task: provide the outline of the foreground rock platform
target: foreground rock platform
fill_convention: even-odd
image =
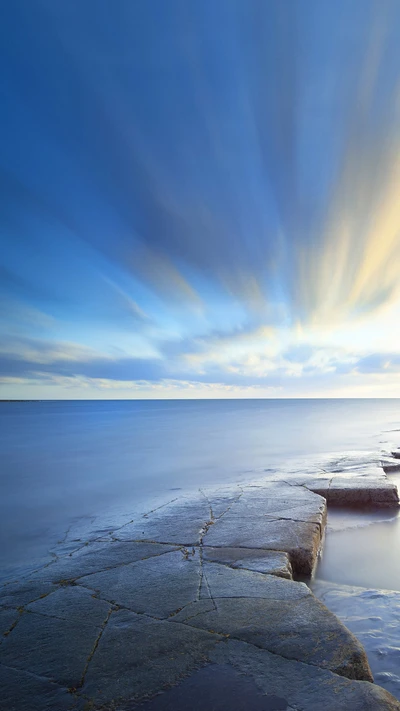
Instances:
[[[0,676],[3,684],[0,708],[9,711],[129,711],[133,709],[207,709],[207,689],[213,688],[222,711],[254,698],[254,711],[301,710],[400,709],[400,702],[372,682],[372,675],[364,649],[353,634],[313,594],[307,585],[291,578],[311,574],[319,552],[326,522],[326,499],[303,484],[272,482],[200,492],[190,498],[183,497],[97,537],[80,542],[74,550],[63,544],[52,562],[0,587],[0,622],[3,634],[0,645]],[[235,698],[230,702],[223,689],[233,684]]]

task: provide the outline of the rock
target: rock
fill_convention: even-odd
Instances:
[[[267,650],[288,659],[292,659],[333,671],[337,674],[353,679],[373,680],[364,650],[356,639],[323,604],[318,601],[302,583],[271,577],[269,589],[265,593],[268,597],[235,597],[235,592],[240,592],[242,586],[250,583],[249,579],[238,581],[239,589],[225,587],[222,591],[214,577],[214,590],[225,593],[223,597],[213,597],[213,585],[210,586],[212,598],[215,606],[201,611],[196,603],[192,603],[171,618],[171,622],[183,622],[192,626],[235,638]],[[230,574],[234,573],[241,574],[246,571],[230,570]],[[274,593],[274,585],[280,588]],[[227,583],[232,581],[227,578]]]
[[[155,616],[160,618],[168,616],[189,603],[197,599],[201,580],[201,573],[199,551],[184,551],[179,550],[158,557],[154,557],[114,569],[97,573],[81,578],[79,583],[99,593],[101,597],[130,609],[137,613],[143,613]]]
[[[222,639],[219,635],[196,629],[185,625],[153,620],[144,616],[139,616],[126,610],[121,610],[112,614],[98,645],[95,655],[86,675],[82,693],[99,704],[105,704],[121,699],[138,699],[155,694],[166,687],[175,684],[183,677],[206,662],[209,654]]]
[[[20,582],[16,582],[4,585],[0,590],[0,605],[5,606],[20,607],[44,596],[57,589],[51,582],[28,579]]]
[[[205,563],[203,565],[203,578],[205,582],[201,590],[200,598],[210,597],[214,600],[219,597],[232,598],[250,598],[279,599],[284,600],[288,599],[295,600],[310,596],[310,590],[307,585],[275,577],[267,574],[255,572],[243,569],[238,570],[216,563]]]
[[[212,523],[203,538],[203,543],[208,547],[248,548],[282,552],[288,554],[293,571],[297,574],[310,575],[314,567],[326,521],[326,503],[324,499],[302,487],[272,484],[261,489],[246,489],[240,499],[230,510],[228,514]]]
[[[18,611],[15,609],[0,609],[0,635],[6,635],[18,619],[19,615]]]
[[[328,506],[353,507],[394,508],[399,508],[399,497],[396,485],[388,481],[386,477],[382,476],[373,477],[341,476],[338,475],[330,480],[311,480],[305,483],[304,486],[326,498]]]
[[[399,472],[400,470],[400,463],[395,462],[397,463],[387,461],[383,461],[385,462],[382,462],[382,467],[385,473],[392,473]]]
[[[77,707],[77,699],[65,688],[61,687],[49,679],[42,678],[33,674],[0,665],[0,685],[1,689],[0,700],[0,709],[7,711],[69,711],[83,709],[83,704]]]
[[[306,523],[288,520],[271,520],[263,516],[254,516],[241,519],[225,517],[218,521],[207,533],[205,540],[207,546],[215,547],[244,548],[259,549],[286,552],[289,556],[293,571],[297,574],[311,575],[316,561],[321,541],[321,529],[318,524]]]
[[[126,526],[116,533],[118,540],[147,541],[192,546],[199,545],[205,524],[211,520],[210,508],[206,500],[202,497],[192,500],[186,500],[171,504],[151,515],[143,516],[133,523]]]
[[[78,621],[64,620],[31,612],[23,614],[14,629],[3,641],[0,648],[0,663],[6,666],[25,671],[40,677],[48,678],[68,688],[79,686],[86,666],[101,631],[101,627],[96,627],[82,619]]]
[[[263,689],[263,711],[283,709],[332,710],[399,709],[400,705],[388,694],[364,680],[372,678],[364,650],[358,641],[304,584],[291,580],[291,572],[310,575],[316,561],[326,521],[326,499],[306,488],[314,485],[311,477],[298,485],[274,482],[238,488],[201,491],[192,499],[175,500],[114,530],[107,526],[108,540],[95,541],[88,530],[88,544],[72,551],[73,540],[66,539],[60,549],[65,553],[39,570],[26,570],[24,579],[0,588],[0,622],[5,634],[0,645],[0,669],[7,672],[1,708],[11,711],[85,711],[89,708],[112,708],[123,711],[188,679],[180,692],[171,697],[173,708],[191,689],[192,701],[183,702],[183,710],[205,700],[196,691],[196,679],[230,679],[242,693],[258,699],[255,689]],[[383,474],[378,482],[373,476],[363,478],[363,486],[343,477],[338,488],[320,478],[316,483],[329,499],[339,491],[346,501],[375,496],[379,505],[387,505],[390,486]],[[155,711],[163,709],[161,696],[152,702]]]
[[[102,600],[96,599],[90,591],[80,586],[59,587],[55,592],[26,606],[27,611],[39,613],[43,615],[78,623],[83,621],[96,627],[100,627],[107,618],[110,611],[110,604]]]
[[[327,502],[329,506],[363,506],[368,505],[377,508],[393,507],[395,508],[399,506],[399,498],[397,488],[394,484],[386,480],[373,482],[369,480],[346,478],[333,479],[329,489]]]
[[[218,664],[231,664],[236,670],[250,679],[269,697],[274,696],[287,702],[286,710],[295,709],[307,711],[378,711],[400,711],[400,703],[392,696],[379,687],[366,681],[358,681],[346,679],[327,670],[312,665],[283,658],[267,651],[235,640],[228,640],[217,646],[210,656],[211,661]]]
[[[133,542],[123,542],[113,540],[106,542],[94,542],[84,546],[74,553],[61,558],[35,573],[29,580],[49,581],[56,583],[72,581],[86,575],[103,570],[111,569],[150,557],[157,556],[170,551],[177,550],[177,546],[163,545],[157,543]]]
[[[221,548],[203,547],[203,560],[207,560],[225,564],[235,568],[241,568],[258,572],[270,574],[289,579],[292,579],[292,569],[289,557],[287,553],[282,551],[269,551],[257,549],[235,548]]]

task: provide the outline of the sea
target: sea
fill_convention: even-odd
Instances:
[[[332,472],[377,464],[382,456],[400,444],[400,401],[395,399],[226,399],[222,400],[125,400],[0,402],[0,568],[21,565],[43,555],[79,519],[119,519],[202,487],[250,481],[270,475],[274,477],[325,470]],[[343,515],[338,538],[348,526],[363,526],[369,521]],[[343,582],[368,582],[365,576],[354,581],[350,573],[343,573]],[[398,565],[396,587],[400,591],[400,569]],[[342,551],[344,562],[349,565],[348,552]]]
[[[286,479],[325,470],[332,476],[345,472],[350,475],[378,466],[400,443],[400,399],[228,399],[224,400],[125,400],[0,402],[0,582],[7,582],[49,559],[55,547],[68,540],[69,532],[92,527],[100,531],[128,521],[137,513],[149,511],[177,497],[205,487],[252,482],[271,477]],[[400,518],[397,511],[364,511],[330,510],[324,548],[310,587],[354,632],[366,647],[373,673],[379,683],[400,698],[400,555]],[[389,477],[400,484],[400,474]]]

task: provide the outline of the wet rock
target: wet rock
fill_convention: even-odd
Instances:
[[[150,515],[141,517],[136,521],[126,526],[115,534],[119,540],[144,541],[149,541],[190,546],[194,546],[200,543],[205,523],[211,520],[210,507],[203,496],[199,499],[174,503]]]
[[[4,666],[0,664],[0,709],[7,711],[69,711],[83,709],[83,704],[77,707],[77,699],[65,689],[59,686],[50,679],[42,678],[33,674]]]
[[[397,486],[389,481],[384,475],[375,477],[369,476],[342,476],[338,475],[329,480],[312,480],[304,482],[304,486],[314,492],[326,498],[328,506],[353,507],[394,508],[398,508],[399,504],[399,498]]]
[[[385,473],[395,473],[400,471],[400,463],[398,462],[397,462],[386,461],[382,462],[382,467]]]
[[[214,631],[268,650],[287,659],[292,659],[324,668],[351,679],[373,680],[366,655],[360,643],[328,609],[306,590],[303,584],[271,577],[270,598],[235,598],[226,588],[224,597],[212,597],[215,607],[202,612],[193,604],[189,605],[170,620],[174,622],[182,622],[198,628]],[[280,582],[281,586],[274,596],[273,585]],[[218,583],[214,579],[214,586],[219,592]],[[239,573],[245,571],[229,571]]]
[[[27,611],[39,613],[51,617],[55,617],[77,623],[84,621],[85,624],[90,624],[96,627],[100,627],[106,618],[110,610],[110,604],[102,600],[96,599],[90,591],[80,586],[69,586],[65,587],[61,587],[44,598],[25,606]]]
[[[3,641],[0,648],[0,663],[6,666],[25,671],[38,676],[50,679],[68,688],[79,686],[86,665],[102,629],[89,624],[83,619],[78,621],[66,620],[50,617],[32,612],[23,614],[14,629]]]
[[[272,482],[262,485],[200,491],[193,499],[180,499],[139,517],[109,534],[106,540],[91,541],[72,552],[68,536],[57,549],[66,553],[37,571],[27,570],[25,580],[0,588],[0,620],[7,633],[0,645],[0,666],[12,669],[5,705],[7,711],[71,710],[80,711],[86,706],[130,710],[133,704],[175,685],[210,663],[235,670],[235,678],[247,675],[264,694],[264,701],[279,708],[317,710],[400,709],[400,705],[382,690],[362,680],[372,678],[362,645],[302,583],[291,581],[291,571],[310,575],[316,560],[326,521],[326,499],[306,487],[314,485],[311,479],[295,484]],[[386,505],[389,489],[384,475],[377,481],[370,475],[355,489],[343,476],[338,491],[347,492],[347,501],[352,499],[351,491],[373,492],[379,505]],[[327,499],[336,490],[329,478],[326,485]],[[324,491],[323,478],[317,478],[318,491]],[[31,691],[38,701],[29,702]]]
[[[86,575],[103,570],[111,569],[140,560],[160,555],[168,551],[176,550],[176,546],[161,545],[157,543],[111,541],[105,542],[94,542],[84,546],[73,554],[60,558],[43,569],[36,572],[29,580],[49,581],[56,583],[74,580]]]
[[[21,607],[35,600],[45,596],[57,588],[49,581],[41,581],[28,579],[20,582],[16,582],[5,585],[4,587],[0,589],[0,605],[5,606]]]
[[[236,548],[219,548],[203,547],[203,560],[208,560],[228,565],[234,568],[241,568],[262,573],[265,573],[289,579],[292,579],[292,569],[288,554],[282,551],[268,551],[256,549]]]
[[[321,541],[321,527],[317,524],[300,522],[288,520],[271,520],[261,515],[255,516],[234,519],[225,517],[218,521],[208,530],[205,540],[207,546],[216,547],[227,547],[234,548],[238,547],[278,551],[282,551],[288,553],[294,573],[308,575],[312,573],[317,557]]]
[[[250,679],[267,695],[285,699],[287,703],[286,710],[297,709],[307,711],[395,711],[400,711],[400,703],[391,695],[379,687],[366,681],[349,680],[324,669],[297,661],[285,659],[262,649],[234,640],[228,640],[217,646],[210,655],[210,659],[217,664],[230,664],[238,671]]]
[[[198,551],[185,550],[167,553],[167,554],[92,575],[80,579],[80,584],[98,592],[102,598],[124,606],[138,613],[144,613],[158,617],[167,617],[178,609],[197,599],[201,580],[200,559]]]
[[[229,664],[223,664],[212,663],[193,673],[180,684],[137,707],[140,711],[188,711],[204,711],[208,709],[215,711],[250,711],[285,711],[289,709],[286,699],[272,694],[265,694],[248,675],[242,673]]]
[[[164,688],[176,683],[191,671],[208,661],[208,656],[222,638],[217,635],[185,625],[153,620],[125,610],[121,610],[112,614],[98,645],[96,652],[85,678],[82,693],[98,703],[104,704],[120,699],[138,699],[155,694]]]
[[[18,611],[13,609],[0,609],[0,635],[6,635],[10,629],[18,619],[19,615]]]
[[[327,501],[329,506],[372,506],[376,508],[399,507],[399,499],[397,487],[387,480],[382,481],[378,480],[374,482],[370,480],[358,478],[339,478],[333,479],[329,489]]]
[[[310,590],[306,584],[289,581],[265,574],[242,569],[235,569],[215,563],[203,563],[203,573],[206,583],[202,588],[201,597],[210,597],[214,599],[219,597],[230,598],[256,598],[290,600],[297,600],[311,595]]]

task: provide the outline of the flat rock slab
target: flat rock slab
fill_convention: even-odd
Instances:
[[[216,711],[282,711],[375,711],[398,711],[400,705],[392,696],[376,685],[362,681],[349,681],[326,670],[290,660],[286,660],[268,652],[237,641],[229,640],[218,645],[210,655],[211,664],[193,673],[178,686],[164,692],[152,700],[139,705],[140,711],[179,711],[212,709]]]
[[[289,579],[292,579],[292,569],[289,557],[287,553],[282,551],[268,551],[256,549],[236,548],[221,548],[203,547],[203,560],[207,560],[228,565],[234,568],[241,568],[257,572],[270,574]]]
[[[360,643],[328,609],[314,597],[308,587],[304,584],[241,570],[234,570],[209,563],[205,572],[213,607],[208,599],[201,600],[203,607],[197,602],[190,604],[170,619],[174,622],[180,622],[247,642],[287,658],[326,668],[349,678],[373,680],[365,653]],[[244,597],[246,588],[250,591]]]
[[[262,598],[266,599],[295,600],[310,596],[310,588],[303,583],[292,582],[280,578],[276,579],[275,576],[243,569],[237,570],[224,565],[204,562],[202,567],[203,577],[200,599],[209,598],[214,600],[219,597],[236,598]]]
[[[87,663],[90,658],[102,628],[87,623],[84,618],[78,621],[65,620],[34,613],[24,613],[11,633],[3,639],[0,649],[0,663],[11,668],[25,671],[40,677],[44,677],[54,681],[66,687],[77,687],[81,682]]]
[[[157,696],[150,701],[139,705],[138,709],[144,711],[178,711],[204,711],[208,709],[215,711],[250,711],[286,711],[288,707],[286,699],[272,694],[266,694],[255,684],[254,680],[243,674],[229,664],[218,664],[214,663],[206,666],[196,671],[177,686]]]
[[[189,553],[180,550],[156,557],[81,578],[80,584],[96,592],[104,599],[128,608],[137,613],[148,614],[160,618],[167,617],[194,600],[198,598],[201,580],[201,563],[198,549]]]
[[[382,476],[375,479],[368,477],[352,477],[336,476],[324,486],[319,480],[307,483],[304,486],[326,498],[328,506],[353,507],[394,508],[398,508],[399,504],[399,498],[397,486]]]
[[[284,519],[273,521],[262,515],[239,518],[224,517],[215,523],[208,531],[205,540],[208,546],[214,547],[245,548],[258,549],[287,552],[294,572],[300,574],[311,575],[316,561],[321,542],[321,527],[314,523],[306,523]]]
[[[177,550],[176,546],[142,542],[123,542],[112,540],[105,542],[92,542],[73,553],[60,558],[44,568],[38,571],[31,577],[31,581],[37,581],[37,585],[47,585],[42,591],[47,592],[50,588],[49,581],[56,584],[75,580],[86,575],[103,570],[113,569],[117,567],[172,551]],[[33,583],[25,582],[28,588],[21,604],[32,600],[29,584]],[[8,585],[5,589],[6,594],[10,595]],[[2,600],[0,591],[0,605]]]
[[[155,694],[164,688],[177,683],[184,676],[207,661],[210,653],[222,638],[218,635],[184,625],[154,620],[125,610],[121,610],[112,614],[98,645],[95,655],[86,675],[82,693],[100,705],[120,700],[141,698]]]
[[[0,635],[7,636],[7,635],[18,619],[19,615],[18,611],[13,609],[0,609]]]
[[[96,627],[100,627],[107,618],[110,610],[110,604],[102,600],[96,599],[89,590],[80,586],[69,586],[65,587],[61,587],[47,596],[27,605],[25,609],[31,612],[35,612],[49,617],[62,619],[72,622],[90,624]]]
[[[18,608],[43,597],[57,589],[50,581],[45,581],[28,579],[20,582],[7,584],[2,588],[0,590],[0,606],[6,606]]]
[[[210,659],[217,664],[231,664],[236,671],[253,681],[266,696],[266,708],[271,697],[286,700],[286,710],[309,711],[400,711],[400,704],[395,698],[375,684],[365,681],[354,681],[344,678],[325,669],[287,659],[239,641],[227,640],[216,647],[210,655]],[[276,708],[280,708],[276,700]]]
[[[204,525],[211,520],[210,506],[205,498],[202,496],[197,499],[177,502],[165,507],[151,515],[142,516],[132,523],[124,527],[115,534],[119,540],[140,541],[147,541],[192,546],[198,545],[201,541]]]
[[[273,482],[259,485],[200,491],[193,499],[186,498],[171,502],[115,529],[107,526],[106,539],[82,542],[66,538],[51,561],[38,570],[27,570],[22,580],[0,587],[0,623],[4,632],[0,642],[0,666],[7,678],[0,706],[8,711],[81,711],[103,709],[130,711],[133,703],[140,702],[180,683],[211,664],[221,667],[238,683],[246,674],[262,692],[266,711],[278,709],[400,709],[400,705],[382,690],[364,681],[372,676],[361,644],[325,606],[315,598],[307,586],[291,579],[292,572],[310,575],[316,561],[326,521],[326,499],[304,486]]]
[[[5,711],[78,711],[84,708],[82,703],[78,705],[79,701],[65,689],[48,679],[15,669],[0,664],[0,710]]]

